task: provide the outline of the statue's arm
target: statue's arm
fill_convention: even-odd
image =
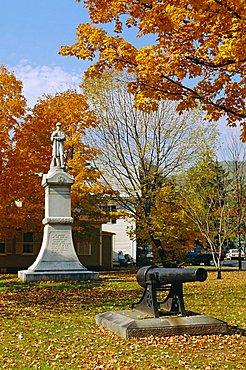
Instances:
[[[56,132],[53,132],[51,135],[51,142],[52,142],[55,140],[53,139],[57,139],[56,134]]]

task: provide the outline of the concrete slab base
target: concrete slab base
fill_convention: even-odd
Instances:
[[[190,312],[188,316],[169,316],[163,315],[162,317],[158,318],[151,317],[137,310],[126,310],[115,312],[111,311],[96,315],[96,323],[125,339],[136,337],[147,337],[152,335],[157,337],[180,335],[200,335],[223,334],[227,334],[227,324],[224,322],[205,315],[202,315]]]
[[[18,271],[18,276],[23,282],[27,282],[50,281],[56,281],[63,282],[61,281],[92,280],[97,280],[99,277],[99,273],[90,271],[86,270],[70,271],[40,271],[42,272],[26,270]]]

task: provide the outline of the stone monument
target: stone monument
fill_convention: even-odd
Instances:
[[[27,270],[19,271],[18,276],[23,282],[42,281],[92,280],[98,279],[98,273],[87,270],[81,263],[78,258],[73,244],[72,233],[72,227],[73,219],[71,216],[71,200],[70,191],[71,187],[74,182],[74,178],[69,173],[65,171],[64,147],[64,143],[66,136],[60,129],[61,124],[57,122],[57,129],[51,134],[51,140],[53,145],[51,165],[48,173],[43,175],[42,180],[42,185],[45,190],[45,216],[43,220],[44,228],[42,246],[36,260]]]

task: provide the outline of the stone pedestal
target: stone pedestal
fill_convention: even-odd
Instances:
[[[71,203],[70,190],[74,180],[72,176],[60,168],[54,167],[47,175],[43,175],[42,185],[45,189],[45,218],[43,219],[44,229],[42,245],[36,260],[27,270],[19,271],[18,276],[23,282],[40,281],[45,281],[49,280],[56,281],[79,280],[93,280],[98,279],[98,272],[89,271],[82,265],[77,256],[74,248],[72,236],[72,227],[73,219],[71,216]]]
[[[96,316],[96,323],[125,339],[136,337],[141,337],[156,336],[161,337],[179,335],[196,335],[227,334],[227,324],[220,320],[208,316],[190,312],[187,316],[164,315],[159,318],[155,318],[136,310],[124,310],[120,311],[113,311],[105,312]]]

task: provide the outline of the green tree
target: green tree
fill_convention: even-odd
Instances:
[[[190,169],[180,178],[180,195],[183,200],[183,208],[200,231],[210,248],[213,255],[214,262],[218,272],[218,278],[221,278],[221,260],[224,246],[226,241],[236,230],[237,220],[233,204],[233,193],[231,192],[230,179],[227,173],[221,164],[215,162],[208,158]]]
[[[226,153],[224,153],[225,158],[223,164],[227,171],[229,176],[230,180],[231,191],[234,197],[234,213],[236,217],[237,223],[236,230],[236,239],[238,243],[239,253],[239,269],[243,268],[242,267],[240,255],[241,255],[241,249],[245,250],[246,234],[246,215],[245,213],[246,207],[246,149],[245,144],[236,139],[236,138],[233,134],[229,139],[226,144]]]

